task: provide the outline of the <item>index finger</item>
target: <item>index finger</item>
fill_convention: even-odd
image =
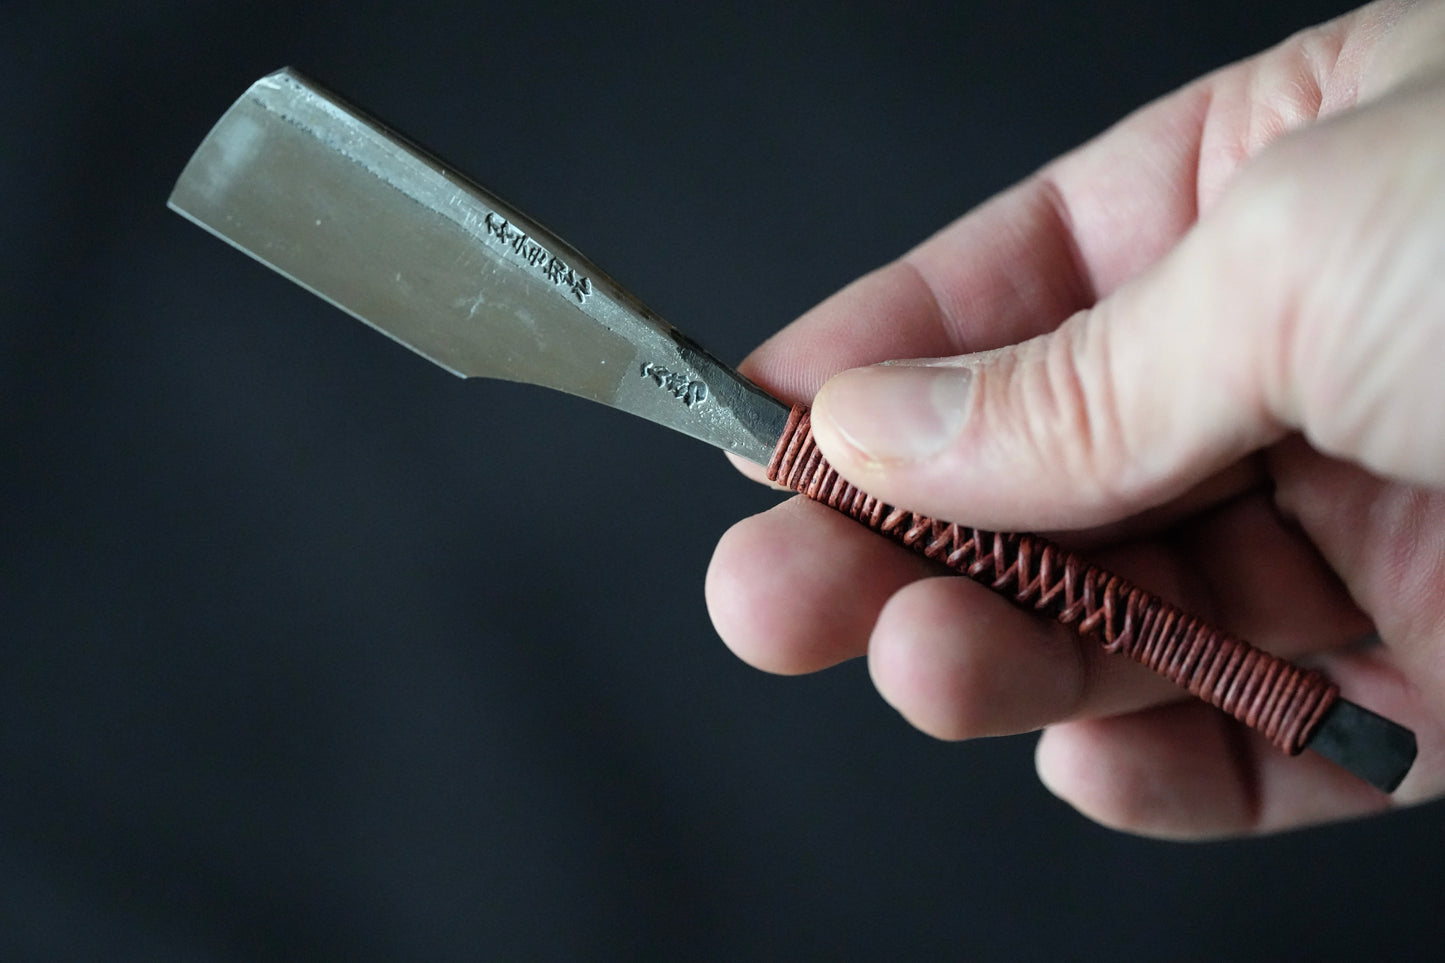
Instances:
[[[1057,160],[949,226],[895,262],[868,275],[811,310],[758,348],[741,366],[745,374],[786,401],[808,401],[828,378],[841,370],[891,359],[938,357],[977,352],[1016,343],[1053,329],[1070,315],[1093,304],[1154,263],[1185,234],[1245,160],[1283,134],[1352,104],[1366,59],[1359,49],[1373,42],[1370,19],[1387,19],[1389,11],[1378,4],[1298,35],[1273,50],[1220,70],[1138,111],[1091,142]]]

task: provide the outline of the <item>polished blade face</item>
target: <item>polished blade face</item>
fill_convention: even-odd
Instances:
[[[257,81],[221,119],[192,157],[171,195],[169,206],[257,259],[457,375],[499,378],[544,385],[637,414],[756,461],[766,462],[786,420],[787,409],[670,327],[567,244],[418,147],[293,71],[282,71]]]

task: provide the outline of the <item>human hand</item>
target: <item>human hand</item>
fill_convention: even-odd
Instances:
[[[890,503],[983,528],[1043,530],[1109,568],[1273,652],[1322,667],[1351,699],[1416,730],[1422,753],[1406,782],[1388,798],[1318,757],[1290,758],[1135,664],[1103,654],[962,578],[939,578],[936,568],[831,511],[798,498],[736,526],[721,540],[708,577],[708,600],[718,632],[743,659],[773,672],[810,672],[865,653],[879,692],[919,729],[949,740],[1044,729],[1036,760],[1044,783],[1093,819],[1138,833],[1186,838],[1273,831],[1433,798],[1445,791],[1445,3],[1384,2],[1308,32],[1162,99],[817,307],[759,349],[743,370],[786,400],[814,399],[813,431],[830,462],[851,482]],[[937,359],[846,371],[899,356]]]

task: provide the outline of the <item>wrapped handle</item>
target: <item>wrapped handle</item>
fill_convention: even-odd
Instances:
[[[1022,606],[1050,616],[1106,650],[1126,654],[1242,722],[1293,756],[1303,750],[1338,697],[1338,688],[1322,674],[1293,665],[1219,629],[1041,537],[1030,534],[992,532],[940,521],[882,503],[842,479],[823,457],[813,438],[807,407],[795,406],[768,467],[769,479],[838,510],[896,542],[986,586]]]

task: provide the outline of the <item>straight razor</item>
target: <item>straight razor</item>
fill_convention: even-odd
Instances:
[[[1417,755],[1414,733],[1343,698],[1327,677],[1276,658],[1035,535],[993,532],[934,520],[871,498],[836,475],[813,443],[806,409],[774,399],[673,328],[563,240],[421,148],[296,72],[285,69],[257,81],[221,118],[188,163],[169,201],[171,208],[299,284],[458,376],[499,378],[542,385],[631,412],[768,467],[769,478],[847,514],[883,535],[1076,630],[1083,638],[1136,659],[1259,732],[1289,754],[1310,747],[1387,793],[1399,786]]]

